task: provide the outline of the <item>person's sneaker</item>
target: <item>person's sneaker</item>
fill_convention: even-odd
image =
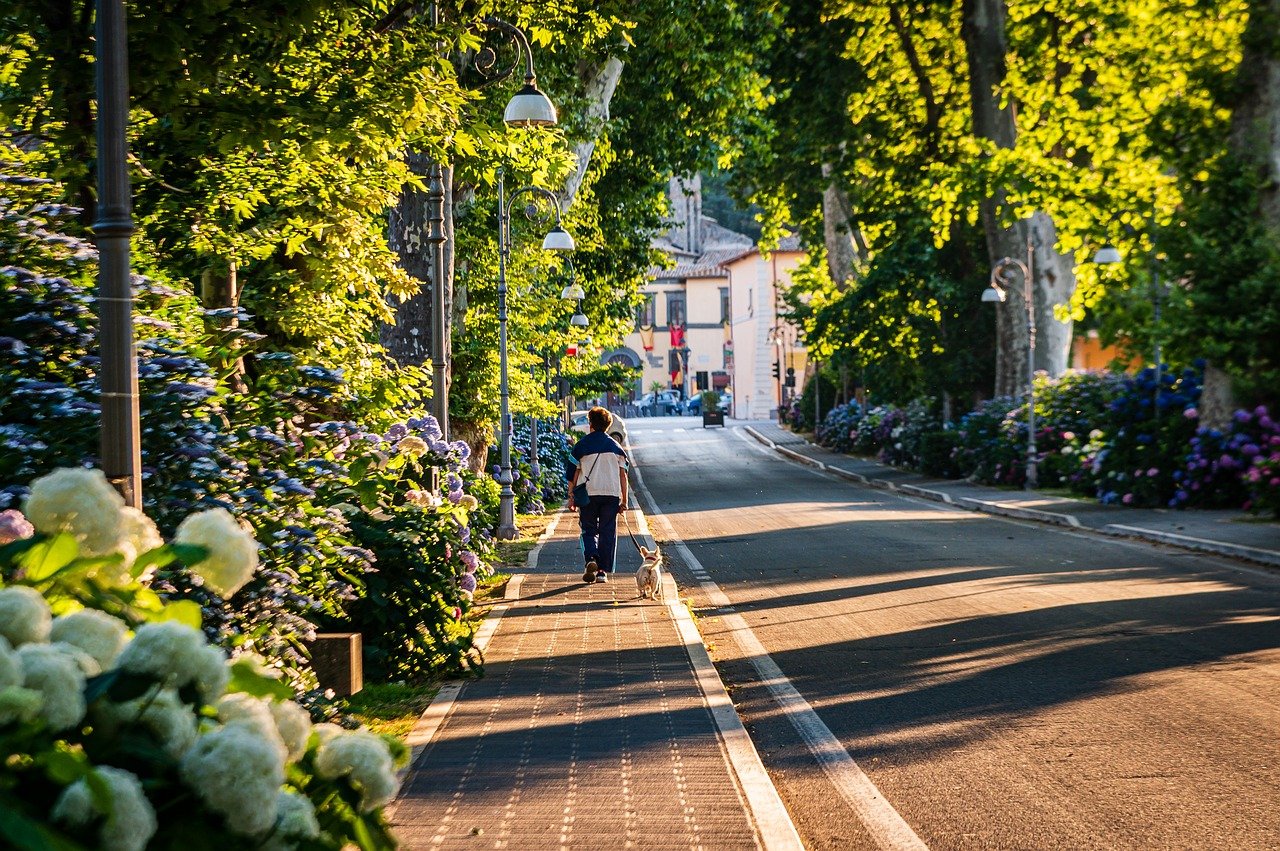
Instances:
[[[586,565],[582,578],[585,583],[594,583],[597,579],[597,572],[598,566],[595,561],[589,561]]]
[[[601,583],[607,583],[609,574],[604,571],[598,571],[594,580]]]

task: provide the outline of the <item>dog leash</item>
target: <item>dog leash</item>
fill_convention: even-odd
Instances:
[[[639,553],[643,556],[643,552],[641,551],[641,547],[636,538],[630,526],[625,509],[622,513],[623,520],[629,536],[638,553]]]

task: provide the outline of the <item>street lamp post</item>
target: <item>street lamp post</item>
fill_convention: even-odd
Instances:
[[[100,332],[101,452],[103,472],[131,507],[140,508],[142,498],[138,372],[132,315],[133,299],[130,264],[130,240],[133,229],[127,159],[128,81],[126,18],[123,0],[106,0],[97,4],[96,41],[97,127],[99,202],[94,227],[99,254],[99,290]]]
[[[497,535],[500,540],[512,540],[518,535],[515,519],[513,481],[510,454],[511,419],[509,401],[507,303],[508,289],[506,271],[510,257],[512,236],[510,232],[511,210],[516,200],[524,194],[547,201],[555,212],[556,224],[545,236],[542,245],[543,250],[566,252],[574,250],[573,238],[562,228],[562,209],[555,194],[541,187],[523,186],[513,191],[509,199],[506,195],[504,168],[497,170],[499,258],[498,297],[500,390],[500,472],[498,481],[501,486]],[[536,200],[525,209],[526,217],[539,218]]]
[[[1032,245],[1028,240],[1026,262],[1010,257],[1001,258],[992,268],[989,287],[983,291],[982,301],[1001,303],[1006,302],[1008,289],[1012,285],[1011,274],[1015,269],[1021,274],[1023,282],[1023,299],[1027,317],[1028,341],[1028,435],[1026,466],[1026,489],[1034,489],[1038,484],[1038,462],[1036,444],[1035,396],[1034,381],[1035,372],[1034,361],[1036,338],[1036,327],[1032,289],[1033,264]]]

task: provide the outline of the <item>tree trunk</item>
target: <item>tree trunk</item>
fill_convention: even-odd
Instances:
[[[1007,202],[1007,193],[1000,187],[979,206],[991,264],[1007,256],[1027,263],[1030,244],[1033,277],[1032,294],[1038,332],[1035,365],[1055,376],[1066,370],[1070,349],[1072,326],[1056,319],[1053,308],[1068,301],[1075,286],[1071,258],[1056,252],[1056,229],[1050,216],[1040,212],[1007,228],[1001,225],[1001,213]],[[1002,148],[1012,149],[1016,141],[1016,116],[1012,101],[1001,97],[1007,70],[1006,14],[1004,0],[963,0],[961,30],[966,49],[974,134]],[[1025,392],[1029,382],[1027,353],[1030,342],[1022,280],[1014,280],[997,312],[997,355],[995,393],[999,395],[1019,395]]]
[[[1249,12],[1249,19],[1243,39],[1244,49],[1236,80],[1237,94],[1232,109],[1229,143],[1233,153],[1256,166],[1266,178],[1258,192],[1259,207],[1269,231],[1280,232],[1280,93],[1280,56],[1274,47],[1280,35],[1280,0],[1251,0]]]
[[[242,289],[239,283],[236,264],[229,265],[205,269],[201,274],[200,293],[202,307],[209,310],[239,307]],[[236,356],[218,365],[225,372],[227,381],[236,392],[243,393],[247,391],[244,358]],[[238,328],[238,319],[233,315],[227,318],[205,318],[206,327],[213,333]],[[240,344],[237,340],[234,344],[238,349]]]
[[[823,196],[824,241],[827,253],[829,273],[838,290],[846,290],[855,275],[860,262],[865,260],[865,247],[861,243],[861,236],[852,219],[852,209],[847,194],[839,183],[834,167],[830,163],[821,165],[823,177],[828,181]]]
[[[1256,194],[1258,212],[1268,233],[1274,236],[1280,233],[1280,59],[1274,47],[1280,37],[1280,0],[1254,0],[1249,5],[1249,18],[1242,41],[1244,49],[1236,80],[1236,93],[1232,107],[1229,146],[1233,154],[1253,167],[1261,179]],[[1201,425],[1212,428],[1224,428],[1238,404],[1233,391],[1233,378],[1220,368],[1208,364],[1205,369],[1200,409]]]
[[[574,143],[576,167],[559,194],[562,208],[565,212],[571,207],[584,180],[598,138],[610,116],[609,107],[624,67],[623,62],[611,56],[601,65],[585,65],[579,69],[579,77],[587,103],[584,125],[587,131],[587,137]]]
[[[426,193],[406,186],[390,216],[389,245],[398,254],[401,268],[423,284],[418,292],[395,306],[396,323],[382,326],[380,337],[389,354],[398,364],[419,366],[430,362],[431,322],[431,260],[428,241],[429,227]],[[432,164],[426,155],[410,151],[405,157],[412,173],[426,181]]]

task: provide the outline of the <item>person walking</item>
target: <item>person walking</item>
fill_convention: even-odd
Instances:
[[[578,441],[571,453],[576,466],[570,481],[569,509],[578,511],[582,548],[585,562],[583,582],[606,582],[614,567],[617,541],[616,526],[618,513],[626,508],[628,498],[627,457],[621,447],[607,432],[613,417],[606,408],[595,406],[588,413],[589,433]],[[581,505],[574,492],[579,486],[585,486],[588,497]]]

